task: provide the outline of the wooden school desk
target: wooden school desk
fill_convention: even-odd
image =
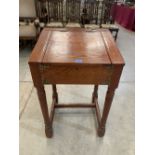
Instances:
[[[111,34],[108,30],[101,29],[91,30],[79,28],[57,29],[45,28],[42,32],[33,50],[29,60],[29,64],[32,77],[34,85],[36,88],[44,120],[45,126],[45,132],[47,137],[52,137],[53,133],[52,129],[52,125],[54,114],[55,108],[95,108],[98,123],[98,127],[97,132],[100,137],[104,135],[105,131],[105,126],[108,115],[111,105],[115,90],[118,87],[119,81],[122,71],[124,65],[124,61],[121,55]],[[94,89],[92,97],[92,104],[62,104],[58,103],[58,95],[56,87],[57,84],[90,84],[94,85]],[[104,106],[102,113],[100,115],[100,111],[98,103],[98,85],[108,85],[108,89],[106,95]],[[49,114],[44,87],[45,84],[51,84],[53,89],[53,101],[51,107]]]

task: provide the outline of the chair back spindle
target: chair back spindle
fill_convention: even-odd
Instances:
[[[81,0],[66,0],[66,20],[67,24],[69,22],[76,22],[80,23],[81,22],[80,18],[80,14]]]
[[[94,24],[98,24],[98,15],[99,5],[99,1],[93,0],[86,0],[84,1],[83,16],[84,17],[83,20],[84,24],[91,24],[89,23]]]
[[[62,22],[63,24],[63,0],[48,0],[48,4],[49,14],[49,22]]]

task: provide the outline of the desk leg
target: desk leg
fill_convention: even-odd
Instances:
[[[38,98],[39,98],[40,105],[44,120],[45,126],[45,133],[48,138],[51,138],[52,136],[53,135],[51,122],[49,116],[47,103],[46,98],[44,87],[45,86],[43,86],[35,88],[37,89]]]
[[[55,98],[56,99],[56,103],[58,103],[58,95],[57,91],[56,84],[54,84],[52,85],[53,95],[53,100]]]
[[[103,135],[104,137],[105,130],[105,126],[107,118],[109,113],[113,98],[115,90],[115,89],[108,87],[108,89],[106,95],[104,106],[101,119],[98,129],[98,136],[102,137]]]
[[[94,87],[94,91],[92,95],[92,103],[95,103],[95,98],[98,98],[98,85],[95,85]]]

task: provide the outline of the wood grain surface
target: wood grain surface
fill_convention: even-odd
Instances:
[[[115,42],[110,33],[109,30],[102,29],[90,30],[91,29],[75,28],[56,29],[45,28],[42,32],[36,45],[33,50],[29,60],[29,62],[37,62],[57,64],[67,63],[72,64],[96,64],[124,64],[124,61],[117,47]]]

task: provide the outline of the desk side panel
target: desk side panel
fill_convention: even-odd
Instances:
[[[49,40],[51,32],[47,29],[46,29],[42,30],[42,31],[36,44],[33,50],[32,51],[32,52],[29,59],[29,63],[34,63],[39,62],[37,63],[42,62],[43,57],[46,51],[46,50]]]
[[[111,31],[104,30],[106,31],[101,31],[101,32],[105,46],[106,46],[107,52],[111,61],[112,64],[117,64],[121,65],[120,64],[124,65],[125,63],[123,58],[113,38],[110,32]]]

